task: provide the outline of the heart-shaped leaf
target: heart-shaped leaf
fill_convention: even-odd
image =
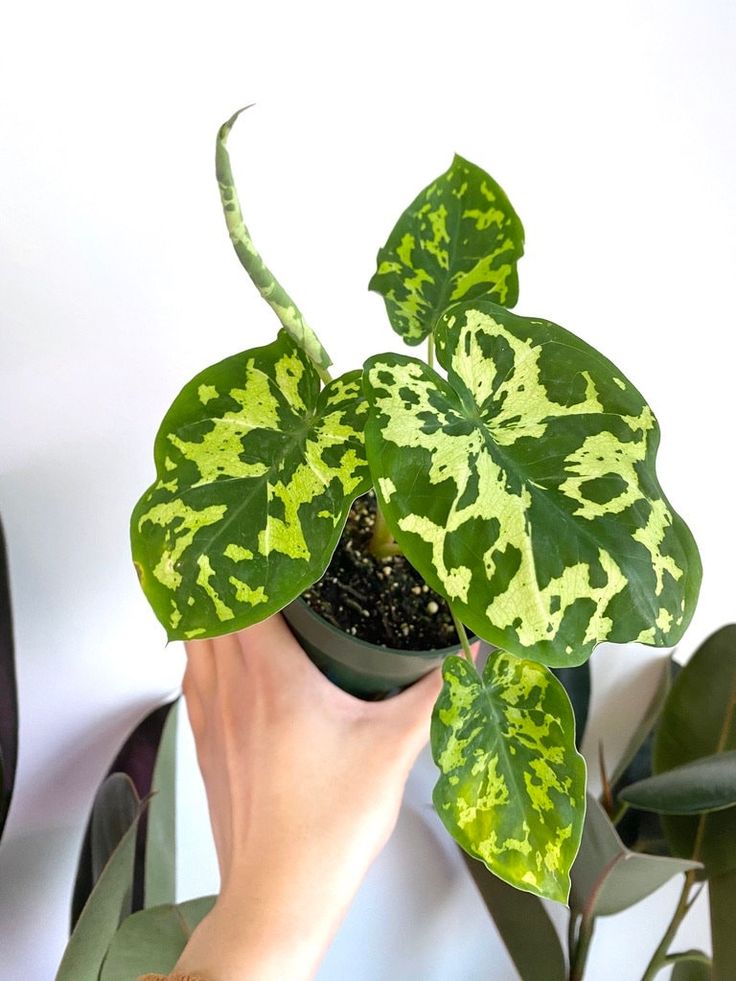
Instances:
[[[183,389],[164,418],[155,442],[156,483],[145,493],[133,512],[131,530],[133,555],[144,591],[171,640],[223,635],[264,619],[287,604],[322,575],[337,543],[353,499],[370,488],[362,435],[362,420],[366,406],[361,394],[360,371],[349,372],[321,389],[315,367],[284,330],[274,343],[230,357],[200,373]]]
[[[572,870],[571,908],[583,914],[586,919],[618,913],[642,900],[674,876],[699,867],[697,862],[633,852],[625,847],[600,803],[589,794],[587,802],[587,812],[580,850]]]
[[[736,805],[736,749],[697,759],[689,763],[665,771],[655,776],[633,783],[620,792],[620,798],[637,808],[663,814],[698,814],[726,809]]]
[[[518,659],[502,651],[491,652],[481,677],[469,661],[452,655],[443,664],[444,685],[433,712],[431,732],[432,754],[441,774],[432,795],[438,814],[454,838],[470,855],[483,861],[491,871],[512,886],[565,903],[570,888],[569,871],[578,849],[585,811],[585,763],[575,748],[575,725],[573,712],[565,690],[550,671],[536,662]]]
[[[111,943],[100,974],[100,981],[128,981],[145,974],[156,972],[166,975],[172,970],[196,926],[213,907],[216,897],[209,896],[195,899],[176,905],[170,904],[153,907],[133,914],[124,921]]]
[[[234,249],[241,263],[264,299],[274,311],[287,332],[312,361],[319,372],[331,365],[331,360],[312,328],[307,324],[297,306],[265,264],[255,247],[243,217],[232,173],[227,141],[231,129],[244,109],[241,109],[222,125],[218,131],[216,145],[216,174],[226,223]]]
[[[378,499],[390,529],[409,560],[432,587],[449,598],[461,620],[479,636],[504,649],[557,666],[580,664],[601,640],[671,645],[679,639],[693,612],[702,575],[698,553],[689,530],[667,503],[655,475],[658,424],[641,396],[610,362],[566,330],[549,322],[518,317],[485,299],[453,306],[435,332],[439,360],[448,373],[447,381],[421,361],[392,354],[369,358],[364,369],[364,387],[371,406],[366,427],[366,449]]]
[[[512,307],[518,299],[518,278],[516,264],[523,253],[524,231],[519,219],[502,189],[486,172],[457,155],[448,170],[423,190],[401,216],[377,258],[377,269],[368,287],[383,296],[392,327],[409,344],[417,344],[432,331],[438,319],[452,302],[484,295],[491,296],[504,307]]]
[[[63,956],[55,981],[98,981],[101,966],[111,940],[129,909],[133,880],[133,870],[138,822],[147,802],[139,802],[137,812],[115,848],[100,875],[82,911]],[[135,792],[131,782],[129,790],[134,796]],[[129,781],[127,777],[121,779]]]
[[[717,753],[736,750],[736,624],[729,624],[710,636],[694,654],[675,679],[665,705],[655,739],[653,763],[655,774],[662,774],[674,768]],[[736,868],[736,807],[696,817],[664,816],[661,821],[673,854],[692,858],[698,840],[697,858],[704,863],[707,877],[724,874]]]

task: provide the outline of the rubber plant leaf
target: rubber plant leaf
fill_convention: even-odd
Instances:
[[[432,797],[439,816],[456,841],[468,854],[484,862],[488,869],[509,884],[542,897],[566,903],[570,886],[569,871],[579,846],[585,811],[585,763],[575,747],[575,718],[565,690],[550,671],[536,662],[520,659],[496,650],[489,655],[482,677],[467,660],[453,655],[445,660],[443,668],[444,685],[433,712],[431,731],[432,755],[441,772]]]
[[[668,504],[656,477],[655,458],[660,435],[652,411],[617,368],[577,337],[551,322],[518,317],[486,299],[454,305],[436,329],[438,359],[447,372],[447,381],[422,361],[392,353],[371,358],[364,365],[364,387],[371,406],[366,427],[366,449],[380,507],[402,551],[430,585],[448,598],[459,618],[479,636],[510,652],[555,666],[581,664],[601,641],[675,645],[693,614],[701,577],[699,554],[689,530]]]
[[[168,714],[162,732],[152,776],[152,795],[147,814],[144,877],[145,907],[152,907],[176,902],[176,742],[179,705],[177,701]]]
[[[137,812],[110,857],[95,885],[81,913],[66,949],[55,981],[98,981],[100,970],[110,943],[129,907],[132,886],[137,826],[146,802],[139,802]]]
[[[11,802],[14,787],[18,752],[18,707],[9,575],[3,527],[0,522],[0,837],[3,830]]]
[[[710,959],[703,951],[692,951],[690,957],[684,957],[676,962],[670,977],[670,981],[710,981],[713,977]]]
[[[707,756],[662,772],[655,776],[633,783],[620,792],[620,799],[637,808],[663,814],[697,814],[722,810],[736,805],[736,749]]]
[[[589,794],[587,804],[587,813],[580,850],[572,870],[571,908],[588,919],[618,913],[642,900],[676,875],[699,867],[697,862],[675,858],[642,854],[631,851],[624,846],[608,816],[598,801]]]
[[[256,249],[244,220],[233,177],[227,145],[227,140],[233,125],[244,109],[241,109],[222,125],[218,131],[216,145],[216,173],[225,219],[232,243],[238,258],[262,296],[273,310],[285,329],[320,371],[324,371],[332,362],[317,336],[308,324],[294,302],[266,265]]]
[[[124,921],[111,943],[100,974],[100,981],[119,981],[123,979],[131,979],[154,972],[168,975],[173,968],[196,926],[213,907],[216,897],[210,896],[194,899],[177,905],[169,904],[157,906],[135,913]]]
[[[736,750],[736,623],[722,628],[708,638],[694,654],[675,679],[665,705],[656,735],[653,760],[655,774],[662,774],[672,769],[715,754]],[[707,877],[721,875],[736,869],[736,807],[698,816],[663,816],[661,820],[667,840],[673,853],[685,857],[695,857],[704,863]],[[696,855],[696,838],[700,842]]]
[[[516,264],[523,254],[524,232],[521,222],[503,190],[484,170],[456,155],[449,169],[424,189],[401,216],[377,258],[377,270],[369,284],[369,289],[383,296],[391,326],[410,345],[417,344],[430,334],[439,318],[451,303],[488,294],[504,307],[513,307],[518,298],[518,277]]]
[[[165,416],[155,442],[156,482],[143,496],[132,513],[131,532],[133,556],[144,591],[171,640],[216,636],[246,627],[278,611],[319,578],[327,567],[354,498],[371,487],[361,434],[366,406],[361,394],[360,371],[350,372],[321,388],[315,367],[283,329],[274,343],[240,353],[204,370],[185,386]]]
[[[567,981],[567,973],[562,946],[552,921],[541,899],[529,893],[512,887],[494,875],[480,862],[472,858],[465,852],[461,852],[466,864],[500,936],[520,976],[525,981]],[[534,943],[529,942],[530,935],[534,937]]]
[[[100,853],[93,848],[93,831],[98,819],[96,812],[103,801],[109,810],[113,798],[103,789],[113,776],[119,781],[123,776],[129,777],[138,799],[148,798],[152,788],[153,773],[161,745],[162,735],[166,721],[177,701],[153,709],[136,725],[119,750],[96,797],[88,823],[79,858],[71,908],[71,926],[73,930],[98,876],[100,867]],[[149,823],[155,824],[157,820],[149,806],[138,825],[132,895],[132,912],[144,908],[144,885],[147,838],[152,834]],[[131,811],[124,791],[117,789],[118,804],[109,823],[124,826],[123,814]]]

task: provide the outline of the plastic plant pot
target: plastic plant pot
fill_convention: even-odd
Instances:
[[[331,681],[350,694],[367,699],[381,698],[409,686],[440,665],[447,655],[458,653],[459,645],[438,650],[422,651],[398,650],[369,643],[342,631],[317,614],[303,599],[297,598],[282,611],[290,628],[313,662]]]

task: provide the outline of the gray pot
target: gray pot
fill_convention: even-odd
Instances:
[[[384,697],[413,683],[440,665],[447,655],[458,653],[458,647],[429,651],[406,651],[377,646],[345,633],[321,617],[302,598],[297,598],[282,611],[291,630],[317,667],[340,688],[356,696],[369,699]]]

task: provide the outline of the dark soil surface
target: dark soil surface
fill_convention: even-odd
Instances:
[[[460,643],[446,601],[425,584],[422,578],[402,555],[377,560],[368,550],[374,524],[376,505],[373,491],[354,501],[343,533],[329,566],[321,580],[304,592],[303,597],[313,609],[329,622],[346,632],[371,643],[401,650],[437,650]]]

